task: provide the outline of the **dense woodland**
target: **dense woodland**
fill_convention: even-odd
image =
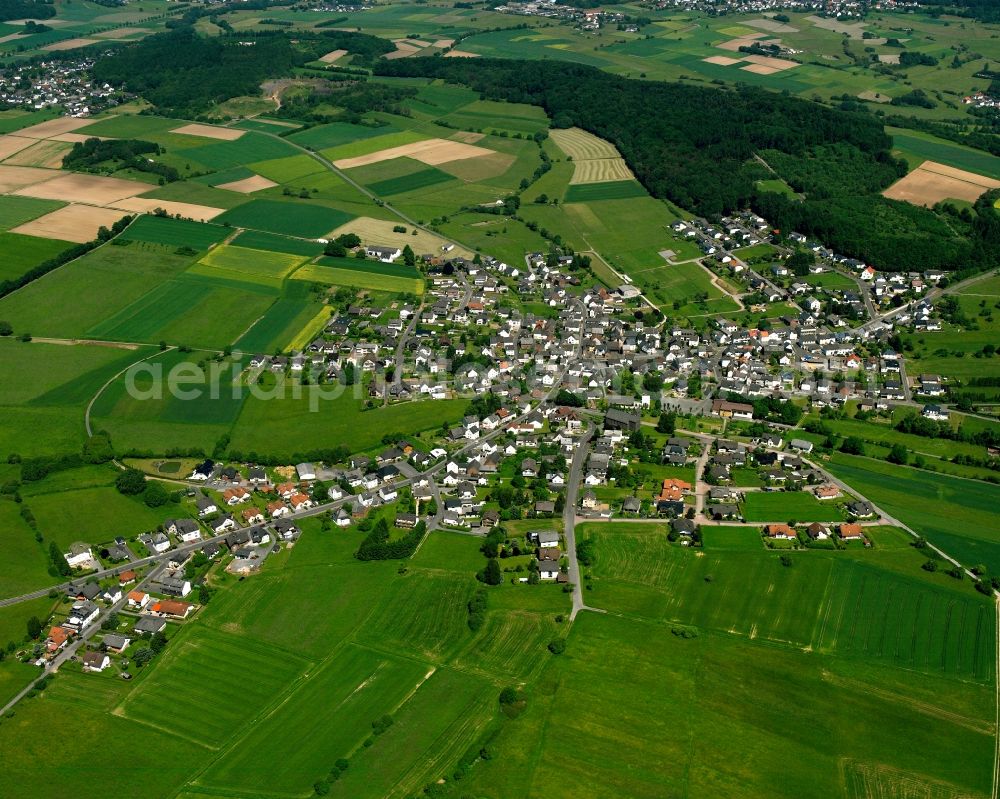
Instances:
[[[0,0],[0,21],[24,19],[47,19],[55,16],[55,6],[51,0]]]
[[[437,77],[470,86],[489,99],[529,103],[545,108],[556,127],[578,126],[614,143],[650,193],[710,218],[751,205],[777,227],[815,236],[839,252],[869,261],[886,270],[983,268],[1000,265],[999,213],[988,204],[979,203],[977,218],[943,217],[932,211],[881,197],[880,192],[906,171],[890,154],[891,138],[884,132],[882,120],[853,104],[831,109],[807,100],[745,86],[731,90],[680,83],[643,82],[615,76],[587,66],[562,62],[481,59],[407,59],[377,64],[376,71],[381,75]],[[771,174],[754,157],[766,152],[769,166],[807,196],[803,201],[758,189],[757,182]]]
[[[325,31],[312,36],[298,33],[294,41],[283,31],[252,33],[253,44],[246,44],[252,34],[242,33],[238,36],[202,37],[191,26],[183,26],[169,32],[152,36],[98,60],[93,69],[95,78],[143,96],[163,114],[196,117],[215,105],[233,97],[258,94],[262,81],[290,75],[294,69],[332,50],[345,49],[367,61],[395,48],[393,44],[380,38],[355,32]]]

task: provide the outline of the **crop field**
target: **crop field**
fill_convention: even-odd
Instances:
[[[156,343],[162,341],[178,342],[190,345],[223,348],[227,346],[269,308],[274,299],[269,294],[255,290],[245,290],[240,286],[255,289],[258,284],[270,285],[262,276],[241,277],[244,282],[232,286],[196,278],[197,270],[192,269],[179,278],[160,285],[124,309],[88,331],[88,335],[116,340]]]
[[[424,283],[422,275],[412,268],[394,264],[387,264],[375,261],[358,259],[323,257],[317,263],[305,265],[292,274],[294,280],[305,280],[332,285],[345,286],[378,291],[419,294],[423,293]]]
[[[704,554],[668,544],[664,535],[643,530],[643,525],[585,525],[585,538],[595,540],[594,589],[587,594],[587,602],[613,611],[669,621],[843,655],[868,657],[926,673],[984,681],[992,679],[995,663],[995,620],[991,606],[972,591],[920,579],[920,554],[902,550],[903,561],[887,551],[887,570],[880,569],[881,558],[870,552],[854,561],[834,552],[795,553],[792,568],[781,566],[775,554],[758,549],[713,548],[708,527]],[[803,597],[815,597],[813,602],[803,604]],[[732,541],[736,533],[722,532]],[[656,555],[656,565],[646,565]]]
[[[407,652],[436,665],[447,661],[473,634],[467,626],[466,604],[474,593],[476,584],[472,574],[461,575],[411,571],[402,578],[396,579],[381,603],[377,606],[359,633],[358,640],[394,652]]]
[[[1000,573],[1000,535],[994,523],[997,508],[1000,504],[1000,487],[982,482],[976,482],[859,457],[837,454],[828,466],[834,474],[863,493],[886,512],[894,516],[965,564],[985,564],[992,573]]]
[[[249,132],[234,141],[219,141],[183,149],[183,159],[199,163],[212,170],[222,170],[293,155],[297,152],[293,146],[281,139],[255,132]]]
[[[251,283],[274,288],[279,288],[286,277],[307,260],[305,256],[274,251],[250,249],[241,246],[223,245],[212,250],[189,269],[189,273]]]
[[[229,211],[216,219],[220,223],[227,223],[234,227],[241,227],[306,238],[319,238],[353,218],[350,214],[322,205],[315,205],[305,201],[284,201],[256,199]]]
[[[951,796],[988,792],[992,774],[989,726],[991,708],[970,709],[971,718],[953,717],[945,710],[952,696],[964,696],[964,687],[952,681],[938,687],[942,694],[922,704],[908,701],[903,672],[887,669],[861,671],[868,679],[841,679],[839,675],[855,675],[862,664],[852,660],[829,659],[822,665],[836,673],[836,683],[810,654],[707,633],[689,640],[672,634],[669,627],[608,615],[582,613],[574,625],[566,655],[551,661],[518,724],[506,726],[494,741],[497,757],[477,767],[464,789],[471,794],[493,797],[534,795],[550,792],[549,763],[559,762],[560,795],[722,795],[744,799],[764,795],[784,798],[839,795],[842,789],[841,758],[896,767],[922,789],[930,779],[949,785]],[[899,736],[911,732],[929,749],[928,753],[898,747]],[[809,735],[818,717],[824,720],[824,742],[814,742]],[[889,684],[895,692],[879,692],[871,686]],[[690,739],[700,741],[697,753],[688,746]],[[622,674],[627,674],[628,690],[623,690]],[[943,737],[947,740],[943,749],[934,744]]]
[[[412,435],[461,418],[467,403],[463,400],[414,401],[367,411],[363,411],[361,401],[345,394],[330,399],[316,386],[303,387],[300,397],[288,396],[272,400],[248,399],[232,432],[232,447],[240,450],[290,456],[294,453],[347,444],[353,451],[363,451],[378,445],[387,430],[406,430]],[[282,460],[295,460],[285,456]]]
[[[1000,188],[1000,180],[985,177],[975,173],[931,161],[925,161],[883,192],[885,197],[931,207],[944,199],[956,199],[972,203],[988,190]]]
[[[323,245],[317,242],[273,234],[261,231],[247,230],[237,235],[231,243],[237,247],[260,251],[261,250],[310,257],[317,256],[323,252]]]
[[[73,245],[69,242],[39,238],[12,233],[0,232],[0,250],[3,254],[0,264],[0,282],[9,279],[17,278],[32,268],[57,255]]]
[[[829,521],[840,521],[846,518],[842,509],[834,504],[817,500],[813,494],[806,492],[747,492],[743,507],[743,514],[748,522],[778,522],[794,520],[798,522]]]
[[[441,170],[433,168],[426,168],[413,173],[368,184],[368,188],[377,195],[385,196],[414,191],[454,180],[452,176]]]
[[[71,338],[83,336],[91,329],[144,295],[152,288],[178,274],[186,268],[191,259],[174,253],[174,248],[161,245],[137,243],[127,247],[106,245],[30,284],[21,290],[0,300],[0,317],[9,321],[16,330],[29,331],[33,334]]]
[[[0,230],[6,231],[63,207],[64,203],[58,201],[18,196],[2,195],[0,199]]]
[[[566,192],[565,202],[574,203],[583,203],[598,200],[615,200],[646,196],[646,191],[639,183],[632,179],[619,179],[615,178],[604,182],[584,182],[571,184]]]
[[[200,627],[192,627],[189,634],[181,633],[166,652],[149,678],[140,680],[115,710],[117,714],[210,749],[216,749],[281,692],[288,689],[305,669],[306,662],[290,653],[273,649],[244,637],[234,636]],[[234,674],[254,674],[253,679],[232,679]],[[185,685],[185,690],[178,695],[177,685]],[[207,705],[212,707],[212,714],[202,712]],[[164,727],[164,719],[170,719],[170,727]]]
[[[256,323],[247,330],[245,334],[236,341],[236,347],[247,352],[272,352],[277,349],[284,349],[291,340],[316,313],[316,305],[305,300],[293,297],[282,297],[276,301]]]
[[[338,122],[328,124],[316,126],[300,132],[289,134],[288,140],[305,147],[315,150],[323,150],[344,145],[356,141],[384,135],[390,133],[397,132],[390,126],[377,127]]]
[[[205,250],[225,238],[230,232],[219,226],[184,220],[158,217],[153,215],[141,215],[134,220],[120,236],[123,240],[129,240],[180,247],[184,246],[199,250]]]
[[[905,153],[913,154],[923,160],[938,162],[949,166],[995,179],[1000,180],[1000,157],[996,156],[918,131],[888,127],[886,131],[892,135],[894,146]]]
[[[413,661],[349,645],[334,654],[317,673],[310,673],[308,681],[282,707],[262,721],[257,722],[238,746],[227,753],[196,781],[195,786],[216,787],[253,793],[264,783],[271,790],[299,794],[309,789],[318,778],[325,776],[338,758],[347,757],[360,748],[364,740],[371,735],[372,721],[406,700],[409,693],[421,684],[428,667]],[[263,759],[258,755],[262,749],[270,751],[270,757]]]

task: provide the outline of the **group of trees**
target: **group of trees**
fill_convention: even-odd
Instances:
[[[176,168],[150,159],[148,155],[160,155],[162,151],[159,145],[148,141],[132,139],[110,139],[104,140],[94,137],[76,143],[63,159],[63,168],[77,171],[91,169],[109,161],[115,162],[115,169],[131,169],[160,175],[166,183],[178,180],[180,176]]]
[[[173,499],[161,481],[155,480],[147,481],[144,473],[140,470],[133,468],[128,468],[116,477],[116,487],[119,492],[128,496],[142,496],[144,503],[150,507],[161,507]]]
[[[390,539],[388,521],[383,517],[376,522],[355,553],[356,558],[363,561],[376,560],[399,559],[408,558],[416,549],[426,532],[426,525],[424,521],[419,521],[412,530],[402,537],[395,540]]]

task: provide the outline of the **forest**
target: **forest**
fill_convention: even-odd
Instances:
[[[47,19],[55,16],[55,7],[51,0],[0,0],[0,21],[24,19]]]
[[[1000,265],[1000,239],[996,232],[998,212],[984,203],[976,220],[942,219],[934,211],[881,197],[880,192],[905,172],[905,167],[890,155],[891,141],[878,117],[852,103],[836,109],[807,100],[746,86],[730,89],[678,83],[649,82],[619,77],[588,66],[555,61],[521,61],[482,59],[404,59],[377,63],[375,70],[380,75],[442,78],[471,87],[487,99],[528,103],[544,107],[556,127],[578,126],[615,144],[638,178],[653,196],[667,199],[702,216],[714,217],[751,206],[781,229],[817,236],[838,252],[866,260],[885,270],[984,268]],[[807,193],[801,201],[757,188],[758,181],[772,175],[755,157],[765,152],[769,167]]]
[[[391,42],[361,33],[340,31],[325,31],[312,36],[297,34],[294,41],[283,31],[252,33],[252,45],[245,44],[251,34],[242,33],[237,36],[202,37],[191,26],[182,26],[166,33],[154,35],[99,59],[93,67],[94,78],[140,95],[154,105],[160,114],[196,118],[214,105],[234,97],[259,94],[261,82],[291,74],[292,70],[334,49],[346,49],[366,60],[395,49]]]

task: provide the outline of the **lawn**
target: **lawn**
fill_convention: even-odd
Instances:
[[[313,204],[308,201],[285,201],[256,199],[237,207],[216,218],[221,225],[226,223],[234,227],[241,227],[306,238],[320,238],[350,220],[353,215],[326,206]]]
[[[747,492],[743,507],[743,514],[747,522],[787,522],[791,520],[798,522],[829,521],[840,521],[846,518],[842,508],[838,505],[817,500],[813,494],[806,492]]]

